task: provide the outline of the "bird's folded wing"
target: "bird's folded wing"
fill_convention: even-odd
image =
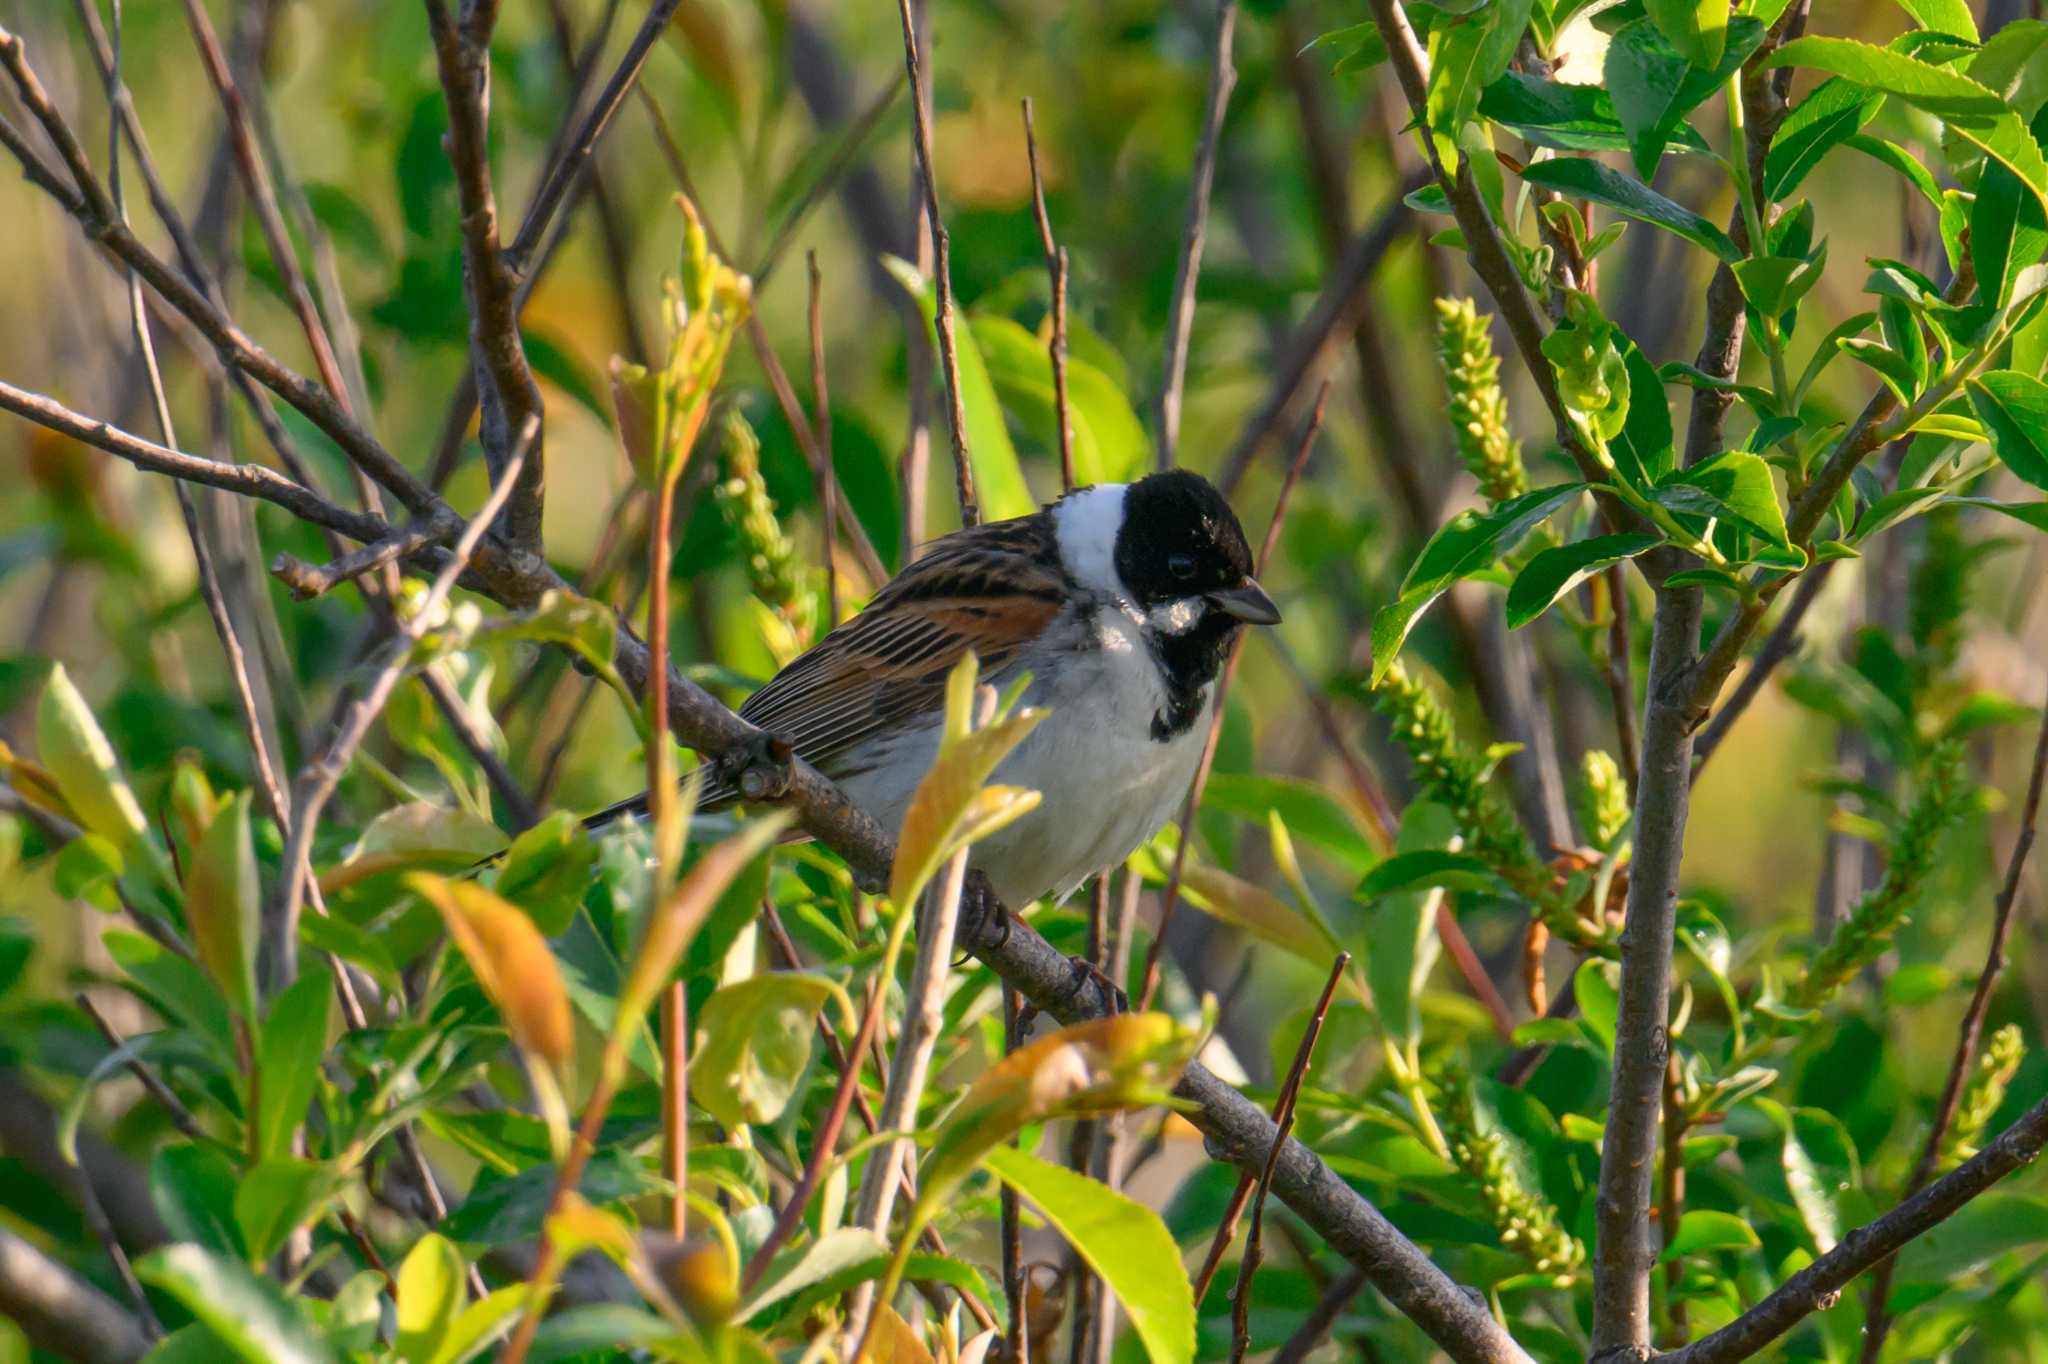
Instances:
[[[936,718],[943,706],[945,677],[968,648],[976,652],[984,679],[1000,673],[1054,621],[1067,597],[1067,584],[1051,542],[1049,521],[1043,515],[963,530],[934,542],[921,559],[894,578],[867,608],[786,667],[741,708],[742,718],[790,742],[796,753],[829,775],[846,777],[845,758],[869,738]]]

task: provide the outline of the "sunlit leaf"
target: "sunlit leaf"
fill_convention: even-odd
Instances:
[[[817,1018],[825,1003],[836,996],[850,1009],[838,984],[822,976],[792,973],[770,973],[735,982],[714,992],[699,1013],[695,1024],[702,1039],[692,1061],[692,1097],[723,1125],[734,1130],[751,1123],[775,1123],[787,1106],[810,1060]]]
[[[406,882],[439,910],[445,926],[479,982],[498,1007],[510,1033],[521,1048],[560,1068],[568,1062],[574,1037],[570,1006],[556,959],[530,918],[510,903],[471,881],[456,881],[426,873],[412,873]]]
[[[258,1035],[257,1050],[259,1083],[257,1101],[258,1152],[264,1158],[284,1155],[290,1148],[292,1134],[304,1123],[320,1078],[319,1059],[325,1054],[335,985],[324,965],[313,965],[273,1000]]]
[[[246,1364],[329,1364],[337,1358],[292,1298],[239,1263],[188,1243],[160,1247],[139,1258],[134,1265],[137,1278],[174,1298]]]
[[[148,825],[108,740],[62,664],[55,664],[36,708],[36,730],[40,761],[82,826],[121,848],[147,836]]]
[[[236,1012],[246,1020],[256,1013],[256,957],[259,938],[260,889],[250,823],[250,794],[244,791],[218,811],[191,853],[185,880],[185,913],[201,960]]]
[[[1191,1364],[1195,1348],[1195,1307],[1191,1286],[1180,1264],[1179,1250],[1155,1211],[1094,1180],[1011,1147],[999,1146],[985,1155],[986,1163],[1007,1183],[1028,1199],[1116,1294],[1153,1364]]]

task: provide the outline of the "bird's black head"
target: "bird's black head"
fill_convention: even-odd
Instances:
[[[1176,635],[1209,618],[1213,628],[1226,631],[1244,623],[1272,624],[1280,619],[1278,610],[1254,580],[1252,554],[1236,515],[1215,487],[1200,475],[1183,469],[1153,474],[1128,486],[1113,556],[1118,576],[1139,607],[1160,618],[1159,629]]]

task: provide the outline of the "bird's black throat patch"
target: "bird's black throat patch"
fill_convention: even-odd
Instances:
[[[1215,681],[1240,624],[1222,613],[1211,611],[1185,633],[1173,635],[1147,630],[1147,639],[1165,687],[1167,701],[1152,717],[1149,736],[1156,742],[1167,743],[1188,732],[1202,712],[1206,689]]]

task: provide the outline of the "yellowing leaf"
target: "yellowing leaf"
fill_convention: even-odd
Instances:
[[[984,1074],[944,1121],[921,1172],[919,1208],[931,1208],[993,1148],[1026,1126],[1058,1117],[1111,1111],[1158,1102],[1177,1080],[1201,1039],[1168,1015],[1154,1012],[1122,1014],[1070,1026],[1019,1049]]]
[[[247,1020],[256,1013],[256,951],[259,931],[260,891],[250,823],[250,796],[245,791],[216,812],[193,848],[185,879],[185,910],[201,962],[237,1013]]]
[[[793,815],[780,810],[752,823],[704,854],[653,913],[622,990],[613,1033],[620,1037],[636,1028],[677,966],[678,961],[728,885],[790,825]]]
[[[41,761],[82,827],[125,849],[132,840],[146,835],[147,823],[106,738],[62,664],[54,665],[37,707],[36,729]]]
[[[0,771],[5,773],[8,783],[29,804],[70,821],[77,822],[76,814],[65,800],[58,788],[54,776],[40,765],[17,755],[4,742],[0,742]]]
[[[776,1121],[787,1106],[809,1060],[818,1014],[830,997],[846,998],[836,983],[822,976],[793,973],[772,973],[741,980],[717,990],[705,1003],[697,1024],[703,1039],[691,1060],[692,1098],[728,1128]]]
[[[965,842],[963,827],[985,783],[999,763],[1035,728],[1046,712],[1029,708],[945,746],[914,794],[904,817],[891,879],[891,897],[900,908],[910,906],[940,865]],[[979,837],[1031,808],[1012,806],[1004,820],[980,829],[974,836]]]
[[[886,1304],[877,1303],[874,1308],[876,1318],[861,1358],[865,1364],[933,1364],[933,1356],[916,1333],[902,1317]]]
[[[531,919],[515,906],[473,882],[452,880],[428,873],[412,873],[406,883],[438,908],[453,940],[468,961],[480,984],[496,1003],[517,1045],[547,1060],[558,1069],[567,1064],[574,1038],[569,999],[555,958]]]
[[[1196,862],[1190,857],[1183,868],[1181,888],[1183,896],[1198,908],[1304,960],[1326,969],[1340,947],[1302,910],[1258,886],[1211,866]]]

